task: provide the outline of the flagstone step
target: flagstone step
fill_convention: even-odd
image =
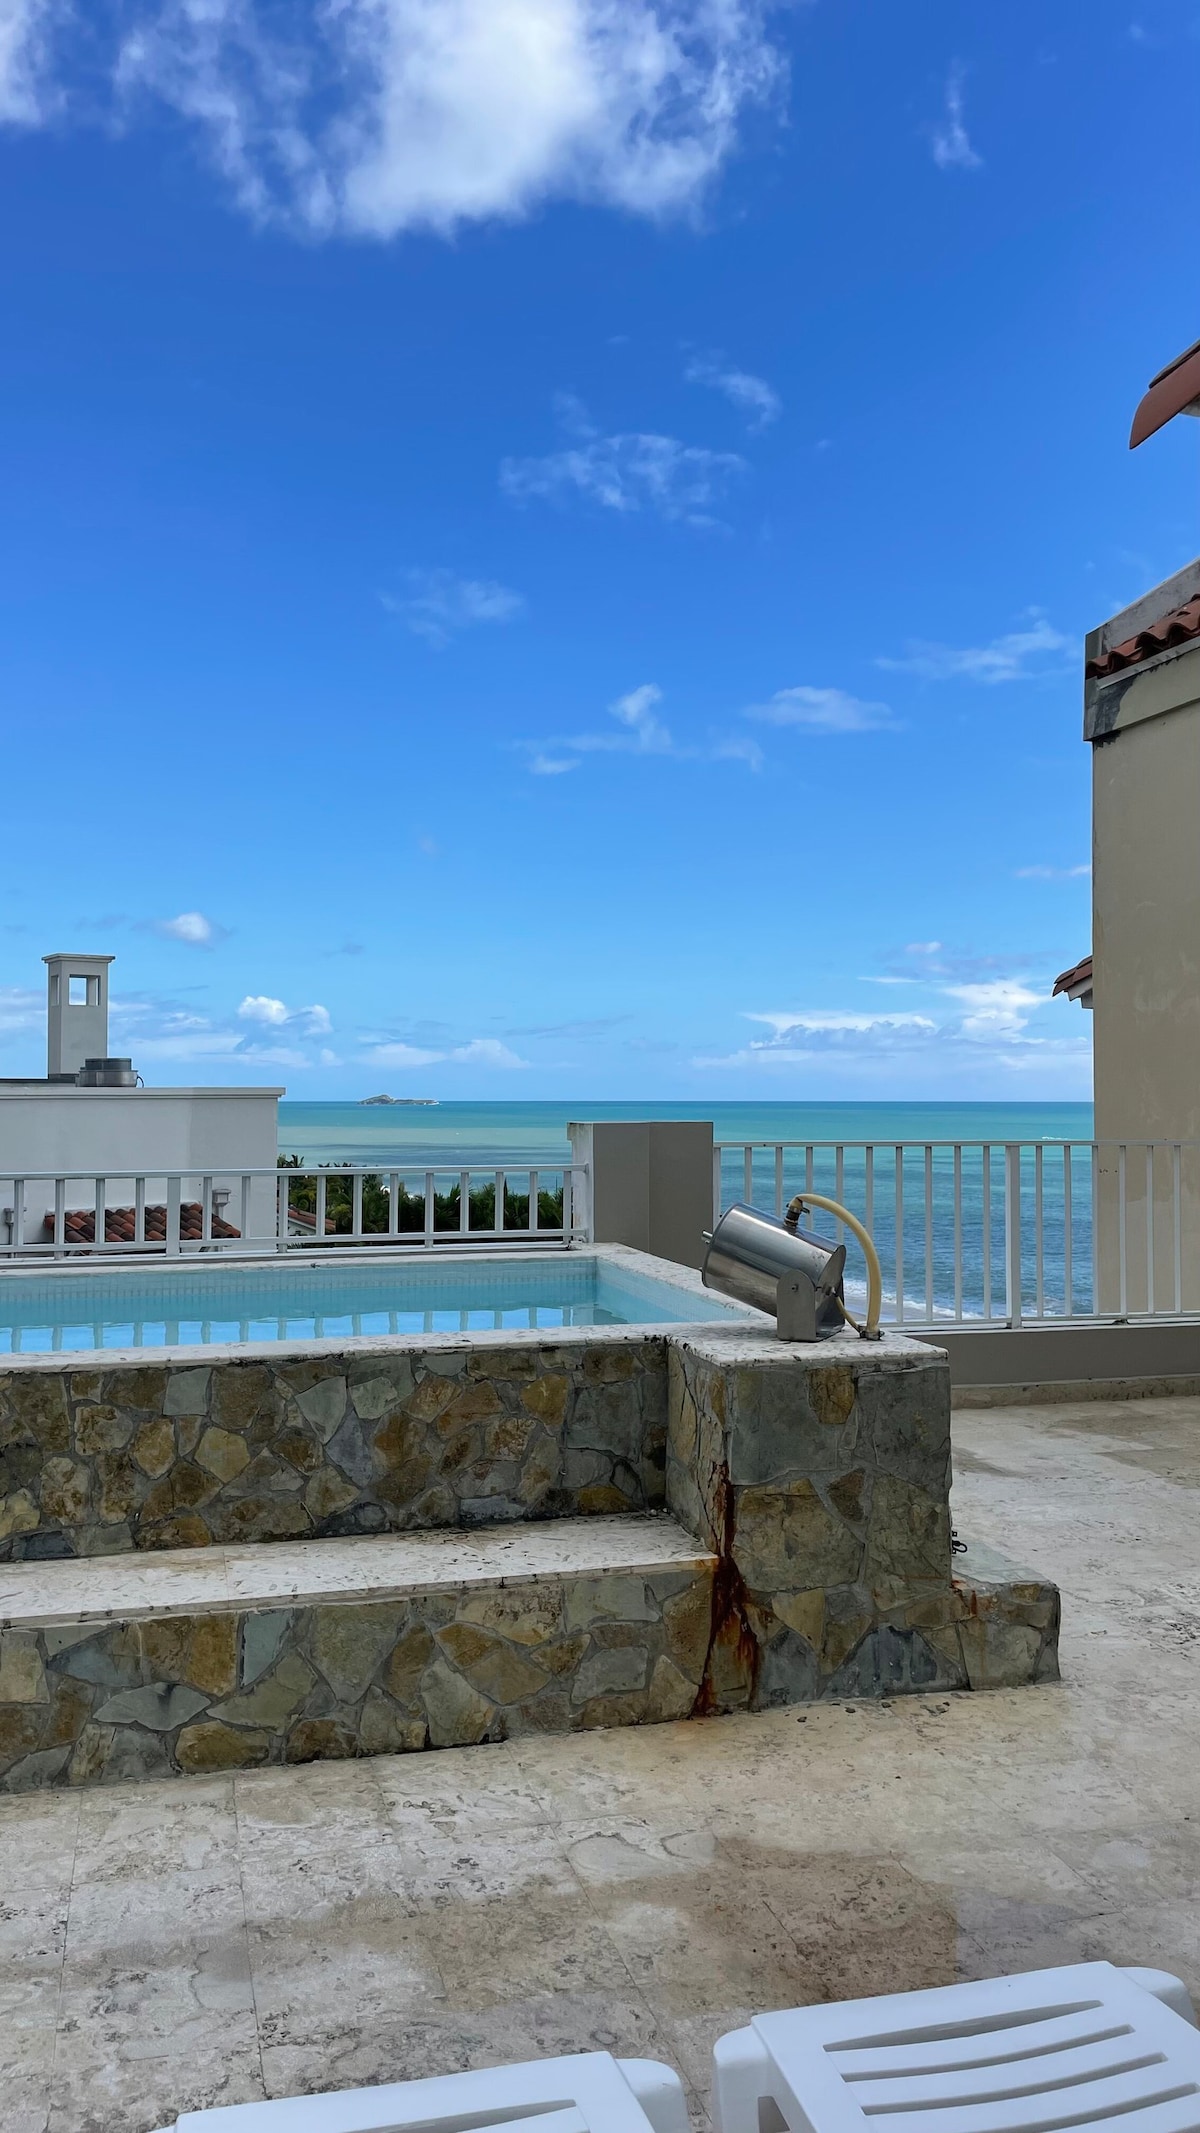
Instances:
[[[0,1790],[13,1791],[467,1744],[527,1731],[564,1731],[684,1717],[697,1703],[711,1640],[714,1557],[667,1517],[600,1516],[524,1525],[12,1563],[0,1566]]]

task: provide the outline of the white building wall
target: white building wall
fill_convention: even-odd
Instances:
[[[277,1105],[283,1089],[86,1089],[39,1085],[0,1090],[0,1210],[12,1207],[14,1176],[25,1177],[26,1239],[39,1240],[45,1214],[54,1208],[53,1185],[33,1183],[31,1173],[46,1172],[70,1177],[69,1207],[94,1207],[96,1176],[104,1177],[107,1206],[133,1205],[132,1177],[146,1174],[148,1201],[164,1201],[166,1173],[192,1173],[182,1197],[199,1198],[199,1177],[211,1174],[215,1188],[230,1188],[226,1217],[240,1228],[240,1171],[275,1168],[277,1150]],[[275,1184],[269,1176],[252,1183],[249,1238],[273,1238],[276,1224]]]

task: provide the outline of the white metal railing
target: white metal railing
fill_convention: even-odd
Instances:
[[[714,1216],[738,1199],[781,1213],[797,1191],[823,1191],[860,1217],[874,1237],[884,1273],[885,1318],[896,1324],[988,1323],[1015,1326],[1067,1320],[1191,1317],[1200,1314],[1200,1142],[1037,1141],[743,1142],[717,1144],[714,1150]],[[829,1229],[828,1217],[813,1217],[814,1228]]]
[[[253,1168],[205,1172],[0,1173],[0,1262],[121,1256],[271,1253],[362,1245],[429,1248],[475,1244],[552,1248],[586,1241],[591,1232],[588,1168],[547,1157],[543,1162],[412,1165]]]

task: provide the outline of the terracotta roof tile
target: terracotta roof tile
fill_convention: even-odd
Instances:
[[[1069,993],[1075,988],[1092,982],[1093,974],[1093,956],[1089,954],[1074,966],[1060,974],[1055,981],[1051,997],[1055,997],[1062,993]]]
[[[136,1213],[135,1208],[105,1208],[105,1241],[133,1243],[135,1239]],[[66,1210],[64,1221],[64,1236],[67,1244],[91,1244],[95,1242],[95,1210]],[[202,1209],[200,1202],[186,1202],[180,1206],[180,1237],[188,1242],[202,1241],[203,1233]],[[166,1242],[166,1205],[146,1205],[145,1212],[144,1237],[146,1242]],[[240,1231],[215,1215],[210,1225],[213,1238],[239,1238]],[[45,1234],[52,1242],[54,1234],[54,1215],[48,1212],[45,1218]]]
[[[1130,449],[1134,448],[1180,413],[1196,414],[1200,409],[1200,342],[1196,342],[1156,375],[1136,410],[1130,436]]]
[[[1200,593],[1181,607],[1170,612],[1134,636],[1111,648],[1102,658],[1088,662],[1085,671],[1088,679],[1101,679],[1142,663],[1162,652],[1200,637]]]

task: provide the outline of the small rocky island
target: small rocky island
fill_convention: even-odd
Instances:
[[[438,1099],[424,1099],[408,1097],[398,1098],[386,1093],[380,1093],[364,1099],[359,1099],[360,1105],[392,1105],[426,1107],[436,1107]]]

